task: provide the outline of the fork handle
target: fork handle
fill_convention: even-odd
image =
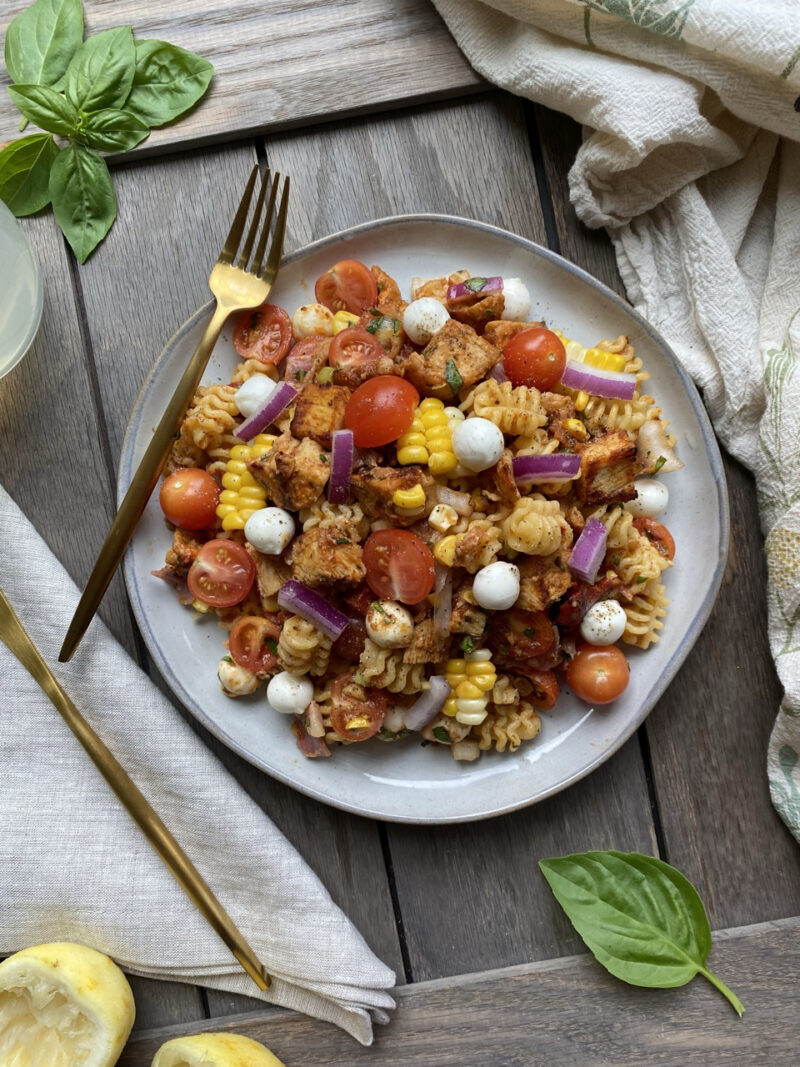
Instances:
[[[19,660],[52,702],[107,782],[189,898],[221,938],[244,969],[262,991],[269,988],[271,980],[256,955],[192,862],[134,782],[64,691],[25,629],[0,588],[0,639]]]
[[[98,608],[166,462],[185,413],[198,387],[209,358],[224,324],[233,310],[218,303],[202,337],[167,407],[158,424],[108,532],[70,624],[58,657],[61,663],[70,659]]]

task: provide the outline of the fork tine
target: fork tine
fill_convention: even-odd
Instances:
[[[252,171],[229,232],[218,260],[220,262],[231,264],[241,239],[248,213],[253,190],[258,172],[257,164]]]
[[[288,210],[288,201],[290,182],[288,174],[284,180],[284,184],[272,243],[266,265],[261,273],[263,279],[272,283],[276,277],[282,254]]]
[[[270,194],[266,217],[261,232],[257,249],[250,268],[251,274],[260,275],[262,264],[273,216],[280,176],[280,173],[276,173]]]
[[[269,184],[270,170],[268,167],[262,177],[261,185],[254,210],[253,217],[247,236],[245,243],[236,266],[241,269],[246,269],[246,268],[260,223],[263,205],[267,186]]]

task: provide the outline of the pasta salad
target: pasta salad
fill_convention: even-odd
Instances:
[[[228,383],[200,387],[187,412],[168,463],[159,499],[173,539],[159,572],[193,613],[216,616],[224,632],[216,676],[231,698],[264,692],[272,713],[286,714],[301,751],[310,758],[328,757],[336,746],[417,734],[423,742],[449,748],[455,760],[474,760],[484,751],[511,752],[540,733],[540,712],[556,708],[562,685],[592,705],[611,703],[626,689],[630,673],[623,645],[644,649],[658,641],[668,606],[663,580],[676,552],[673,538],[659,519],[670,498],[661,476],[682,467],[658,405],[644,390],[648,376],[627,337],[600,340],[590,347],[530,317],[531,298],[522,279],[476,276],[464,269],[436,279],[413,278],[407,301],[394,280],[379,267],[343,259],[317,278],[314,301],[289,312],[271,303],[238,316],[232,340],[241,360]]]

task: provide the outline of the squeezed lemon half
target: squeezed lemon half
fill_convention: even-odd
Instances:
[[[152,1061],[151,1067],[286,1067],[265,1046],[249,1038],[240,1035],[221,1033],[209,1033],[172,1039],[161,1047]]]
[[[135,1010],[133,995],[125,976],[111,959],[97,951],[79,944],[55,943],[27,948],[0,963],[0,1063],[5,1067],[113,1067],[119,1057],[133,1025]]]

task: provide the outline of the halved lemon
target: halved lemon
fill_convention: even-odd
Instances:
[[[132,991],[123,973],[111,959],[95,950],[79,944],[55,943],[27,948],[0,963],[0,1063],[6,1067],[112,1067],[117,1061],[133,1025],[135,1009]]]
[[[240,1035],[221,1033],[209,1033],[172,1039],[161,1047],[152,1061],[151,1067],[286,1067],[265,1046],[249,1038]]]

